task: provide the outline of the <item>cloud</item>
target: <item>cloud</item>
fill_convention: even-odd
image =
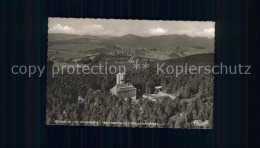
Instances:
[[[104,35],[111,36],[121,36],[127,34],[134,34],[142,36],[164,35],[171,35],[175,34],[182,35],[187,35],[193,37],[210,37],[210,38],[215,36],[215,30],[214,25],[202,26],[198,26],[192,24],[186,25],[182,23],[177,27],[175,27],[171,25],[166,25],[156,24],[156,26],[149,28],[146,27],[150,25],[144,24],[140,24],[137,26],[134,24],[120,24],[120,22],[116,22],[114,25],[108,24],[101,22],[89,22],[88,24],[80,23],[75,21],[75,22],[67,24],[62,23],[58,22],[53,22],[49,27],[49,33],[60,33],[77,34],[82,35],[86,34],[96,36],[94,35],[100,36]]]
[[[150,29],[149,32],[150,34],[157,35],[161,35],[166,33],[168,31],[162,28],[158,27],[154,29]]]
[[[173,33],[178,34],[184,35],[183,34],[191,35],[197,32],[199,32],[195,29],[181,29],[183,30],[179,30]]]
[[[66,25],[64,26],[60,24],[55,24],[55,25],[49,28],[49,33],[62,33],[75,34],[79,34],[84,35],[82,34],[97,35],[104,35],[113,34],[114,32],[114,30],[105,30],[105,29],[102,25],[98,24],[87,25],[77,29],[75,29]]]
[[[211,29],[204,29],[202,34],[204,34],[206,36],[210,37],[214,37],[215,35],[215,29],[213,28],[209,28]]]
[[[207,28],[209,29],[205,29],[201,31],[196,29],[190,29],[184,30],[186,29],[182,30],[175,31],[168,33],[170,34],[174,34],[185,35],[183,34],[193,37],[214,37],[215,35],[215,29],[213,28]]]
[[[83,27],[84,30],[87,31],[100,31],[104,30],[103,26],[99,24],[94,24],[92,25],[88,25]]]
[[[73,27],[66,26],[62,26],[61,24],[57,24],[55,25],[50,28],[49,29],[49,33],[75,33],[75,29],[71,28]]]
[[[114,34],[114,30],[110,29],[105,29],[102,25],[98,24],[93,24],[91,25],[87,25],[82,28],[84,29],[82,29],[77,33],[82,34],[97,35],[107,35]]]
[[[200,30],[196,28],[184,29],[176,30],[172,31],[174,30],[167,30],[160,27],[156,27],[158,28],[149,29],[148,34],[153,35],[170,35],[174,34],[183,35],[187,35],[193,37],[214,37],[215,35],[215,29],[213,28],[208,28],[201,30]]]

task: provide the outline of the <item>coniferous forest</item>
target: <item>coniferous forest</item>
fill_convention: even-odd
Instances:
[[[47,76],[46,125],[73,125],[80,126],[85,125],[89,126],[140,127],[173,128],[201,128],[201,127],[194,126],[193,121],[197,120],[202,121],[208,120],[208,124],[202,128],[214,128],[213,127],[213,94],[214,74],[182,74],[177,77],[174,75],[157,75],[152,68],[142,71],[129,71],[126,75],[126,81],[132,84],[137,88],[138,102],[135,103],[130,99],[121,98],[111,94],[109,90],[116,84],[116,76],[109,74],[103,74],[96,75],[90,74],[86,75],[70,74],[59,74],[52,78],[51,68],[52,62],[48,60]],[[172,99],[168,97],[157,98],[157,101],[152,101],[141,96],[144,94],[149,94],[155,92],[155,86],[158,86],[161,85],[164,92],[176,96],[176,98]],[[135,123],[157,123],[155,124],[133,124]],[[118,124],[121,123],[129,123],[127,124]],[[81,100],[78,99],[80,95]],[[56,122],[58,121],[65,121],[63,122]]]

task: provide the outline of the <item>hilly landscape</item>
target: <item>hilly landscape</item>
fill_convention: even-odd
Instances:
[[[46,105],[46,125],[94,126],[133,127],[168,128],[203,129],[213,129],[213,103],[214,75],[202,73],[183,73],[179,75],[171,74],[157,73],[157,65],[165,65],[162,70],[167,71],[167,66],[192,65],[198,66],[203,65],[214,65],[214,38],[196,37],[192,37],[185,35],[166,35],[143,37],[130,34],[119,37],[82,35],[60,34],[49,34],[48,39],[48,47]],[[103,64],[106,62],[108,66],[126,66],[126,71],[125,80],[128,84],[132,84],[136,89],[136,100],[126,96],[119,96],[112,94],[110,90],[117,84],[117,78],[115,74],[98,74],[92,73],[86,74],[70,73],[67,71],[53,75],[52,72],[52,65],[69,65],[76,66],[76,64],[85,65],[92,67]],[[119,124],[102,124],[106,122],[123,123],[156,123],[152,125],[131,124],[127,125]],[[149,64],[149,68],[136,68],[132,66],[138,63],[140,65]],[[87,121],[96,121],[94,125]],[[58,121],[72,121],[68,122],[56,122]]]
[[[75,59],[80,58],[80,59],[93,56],[95,54],[104,54],[112,56],[123,56],[130,60],[130,58],[133,60],[139,58],[144,58],[154,60],[166,60],[175,59],[192,55],[199,54],[214,53],[214,38],[200,37],[192,37],[185,35],[164,35],[144,37],[139,36],[131,34],[124,35],[119,37],[103,36],[81,35],[56,33],[58,34],[48,34],[48,57],[60,62],[66,62]]]
[[[157,36],[143,37],[135,35],[129,34],[119,37],[102,36],[80,35],[58,33],[54,34],[49,34],[48,37],[49,42],[61,41],[65,41],[68,43],[73,43],[76,41],[82,41],[86,40],[87,41],[91,40],[108,41],[115,44],[127,46],[131,47],[144,48],[161,48],[182,47],[199,47],[207,49],[213,49],[214,47],[214,38],[200,37],[192,37],[185,35],[163,35]]]
[[[71,34],[57,33],[55,34],[49,34],[48,36],[48,40],[49,42],[54,41],[61,40],[65,40],[77,37],[80,37],[80,35]]]
[[[130,34],[119,37],[113,37],[109,39],[113,41],[113,42],[117,44],[124,45],[132,47],[150,48],[162,48],[181,47],[200,47],[209,49],[213,49],[214,47],[214,39],[210,38],[205,38],[197,37],[193,38],[186,35],[163,35],[159,36],[143,37],[138,36]]]

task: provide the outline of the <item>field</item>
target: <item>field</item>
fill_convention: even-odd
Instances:
[[[61,62],[70,62],[67,60],[72,60],[74,59],[95,56],[97,54],[103,54],[110,55],[110,57],[118,57],[122,56],[134,59],[141,58],[155,60],[164,60],[175,59],[192,55],[199,54],[210,53],[214,53],[214,49],[207,45],[204,47],[197,43],[197,41],[193,44],[187,44],[188,46],[183,46],[184,44],[180,44],[181,46],[176,46],[177,44],[173,44],[175,46],[171,46],[171,42],[167,42],[170,46],[164,46],[158,43],[158,47],[155,46],[151,47],[147,42],[147,45],[140,45],[140,47],[130,46],[136,40],[132,39],[136,36],[126,37],[124,36],[118,39],[113,38],[109,38],[89,36],[81,36],[73,35],[75,36],[64,34],[50,34],[49,37],[50,39],[48,45],[48,58]],[[184,38],[182,42],[188,39]]]

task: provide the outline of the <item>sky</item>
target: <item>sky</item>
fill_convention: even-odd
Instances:
[[[83,35],[88,34],[88,35],[103,36],[122,36],[128,34],[132,34],[140,36],[170,35],[174,34],[183,35],[187,35],[193,37],[206,37],[213,38],[215,35],[215,22],[206,21],[169,21],[147,20],[130,20],[108,19],[86,19],[80,18],[82,19],[76,18],[49,18],[48,31],[50,33],[62,33]]]

